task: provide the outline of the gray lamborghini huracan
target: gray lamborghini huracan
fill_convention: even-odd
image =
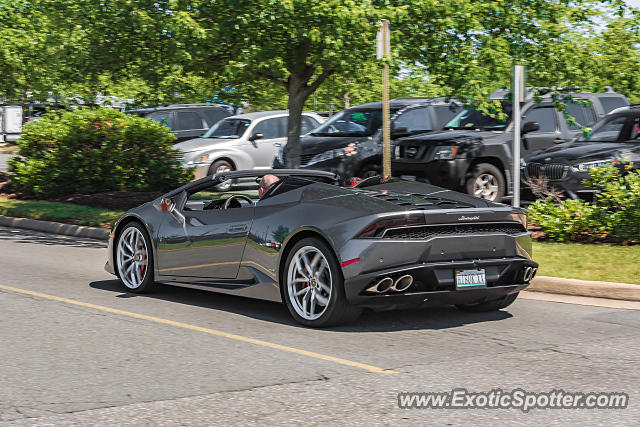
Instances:
[[[428,303],[455,304],[458,308],[469,311],[498,310],[511,304],[534,276],[538,266],[531,258],[531,239],[526,227],[526,211],[417,182],[372,177],[351,188],[339,187],[332,172],[281,169],[224,172],[197,180],[124,214],[116,223],[110,235],[107,271],[118,276],[130,292],[148,292],[157,282],[281,302],[285,303],[294,320],[309,326],[320,327],[345,323],[355,319],[364,307],[387,308]],[[261,178],[267,175],[274,182],[259,198],[257,188]]]

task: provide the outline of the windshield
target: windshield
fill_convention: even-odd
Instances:
[[[360,110],[350,109],[339,113],[314,130],[310,135],[319,136],[369,136],[374,134],[382,125],[382,109],[376,109]]]
[[[600,142],[611,142],[618,141],[620,134],[624,127],[627,117],[623,116],[618,116],[604,119],[595,125],[591,131],[580,137],[579,141]]]
[[[451,120],[445,127],[445,129],[471,129],[494,130],[500,130],[505,129],[511,118],[512,110],[512,103],[501,102],[502,110],[507,116],[506,120],[502,121],[497,118],[491,117],[480,112],[474,107],[464,110]],[[494,110],[492,113],[496,113]]]
[[[233,139],[240,138],[245,132],[252,122],[246,119],[226,118],[213,125],[203,136],[205,138],[212,138]]]

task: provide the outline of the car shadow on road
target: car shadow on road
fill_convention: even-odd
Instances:
[[[0,239],[12,240],[18,243],[36,244],[54,246],[54,245],[87,248],[106,248],[107,243],[104,241],[93,239],[56,235],[30,230],[4,227],[0,227]]]
[[[124,291],[119,281],[115,280],[106,280],[89,283],[92,288],[109,291],[117,293],[116,298],[149,298],[233,313],[255,319],[275,323],[297,327],[306,328],[294,321],[283,304],[230,295],[165,285],[160,285],[158,290],[153,293],[145,294],[137,294]],[[513,316],[507,311],[499,311],[484,313],[467,313],[448,306],[423,306],[425,307],[387,311],[365,311],[357,321],[351,324],[322,330],[332,332],[385,332],[407,330],[435,330],[453,328],[469,324],[503,320]]]

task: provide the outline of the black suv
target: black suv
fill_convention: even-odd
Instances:
[[[508,119],[503,121],[484,115],[473,107],[463,111],[446,124],[444,131],[417,135],[400,139],[392,147],[392,171],[394,176],[414,177],[428,181],[436,185],[464,192],[493,201],[499,201],[511,193],[512,171],[511,146],[512,142],[511,103],[507,101],[508,90],[500,90],[493,93],[491,98],[499,100]],[[605,93],[572,93],[573,100],[566,103],[568,114],[575,118],[579,125],[569,125],[562,114],[552,104],[550,95],[544,96],[542,102],[537,105],[531,95],[522,107],[522,156],[546,148],[573,140],[581,134],[581,126],[593,126],[596,121],[616,108],[629,105],[628,100],[622,95],[609,90]]]
[[[544,150],[535,152],[523,158],[521,162],[521,176],[526,185],[544,185],[553,190],[559,190],[562,195],[575,199],[580,198],[592,201],[595,189],[586,188],[582,182],[590,177],[589,170],[593,168],[610,164],[622,167],[629,165],[636,169],[640,168],[640,106],[620,107],[609,114],[595,125],[589,134],[581,137],[576,141],[563,144]]]
[[[300,140],[300,166],[304,168],[330,171],[338,174],[343,182],[352,177],[365,178],[380,174],[382,146],[382,102],[364,104],[347,109],[334,116]],[[391,125],[391,139],[438,130],[462,109],[456,103],[447,102],[444,97],[430,98],[397,98],[390,101]],[[274,162],[274,168],[285,168],[286,145],[280,151]]]
[[[177,142],[185,141],[200,136],[213,125],[224,118],[231,116],[231,112],[227,106],[215,104],[175,104],[167,106],[154,108],[146,108],[124,111],[129,114],[135,114],[159,122],[163,122],[170,128],[172,133],[177,137]]]

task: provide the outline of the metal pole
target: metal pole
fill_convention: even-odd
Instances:
[[[390,117],[389,94],[389,65],[385,62],[383,70],[382,94],[383,102],[383,175],[385,178],[391,176],[391,157],[390,134]],[[383,58],[387,59],[389,55],[389,47],[388,43],[389,37],[389,20],[381,20],[381,32],[383,48]]]
[[[513,120],[512,169],[512,180],[513,184],[512,207],[520,207],[520,173],[521,121],[521,103],[524,97],[523,89],[524,87],[524,67],[520,65],[514,65],[513,74],[513,86],[512,90],[513,108],[512,114]]]

